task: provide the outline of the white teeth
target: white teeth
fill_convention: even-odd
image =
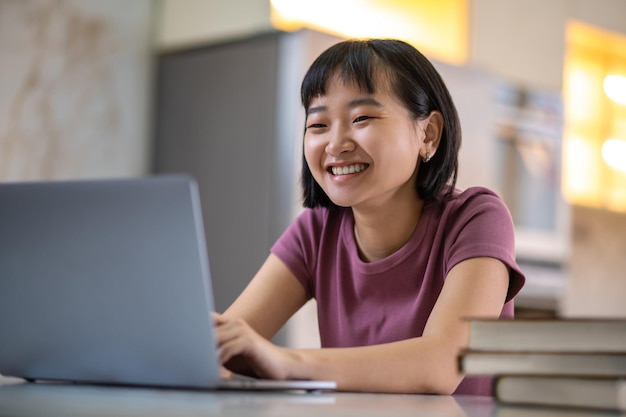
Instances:
[[[341,167],[331,167],[331,168],[333,175],[344,175],[356,173],[363,171],[367,166],[368,165],[362,164],[355,164],[353,165]]]

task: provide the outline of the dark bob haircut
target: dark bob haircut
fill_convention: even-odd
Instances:
[[[309,108],[312,100],[325,94],[328,82],[336,74],[347,83],[351,81],[364,91],[373,94],[381,81],[387,79],[392,92],[414,116],[417,120],[425,118],[433,111],[439,111],[443,117],[444,125],[438,149],[429,162],[420,164],[415,185],[418,196],[424,200],[436,198],[444,192],[451,193],[456,185],[458,165],[458,153],[461,142],[461,129],[457,112],[448,90],[441,77],[429,60],[412,46],[402,41],[387,39],[371,39],[369,40],[348,40],[333,45],[319,56],[310,67],[303,80],[301,90],[301,98],[305,111]],[[301,179],[304,206],[310,208],[321,206],[331,208],[337,207],[326,194],[313,177],[303,153]]]

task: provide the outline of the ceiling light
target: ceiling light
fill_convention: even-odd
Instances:
[[[601,150],[603,159],[607,164],[613,168],[622,172],[626,173],[626,140],[616,139],[609,139],[604,142]]]
[[[617,103],[626,105],[626,77],[618,75],[607,75],[604,80],[603,85],[604,90],[608,97]]]

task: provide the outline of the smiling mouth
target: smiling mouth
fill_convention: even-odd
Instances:
[[[354,164],[349,166],[339,167],[333,166],[329,167],[328,171],[332,174],[336,176],[343,175],[354,174],[362,171],[368,168],[370,166],[367,164]]]

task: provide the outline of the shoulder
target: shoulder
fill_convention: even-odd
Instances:
[[[295,219],[292,223],[285,231],[275,246],[282,246],[288,248],[299,247],[301,251],[312,253],[319,250],[321,244],[328,240],[336,240],[340,233],[344,220],[352,213],[345,209],[330,209],[321,207],[304,209]]]
[[[435,225],[436,233],[444,244],[446,251],[450,256],[457,255],[465,257],[471,254],[475,255],[479,252],[484,256],[498,252],[501,256],[512,257],[515,245],[514,238],[514,225],[510,214],[505,204],[493,191],[482,187],[473,187],[463,191],[457,190],[451,195],[432,202],[428,214]]]
[[[497,194],[488,188],[480,187],[472,187],[465,190],[456,190],[449,196],[439,198],[428,203],[431,207],[431,210],[438,214],[439,220],[448,223],[459,223],[463,224],[474,221],[486,220],[512,227],[512,221],[510,213],[507,207]]]
[[[465,210],[479,207],[508,210],[503,202],[495,192],[485,187],[471,187],[464,190],[455,190],[450,197],[443,197],[438,200],[444,207],[447,207],[452,210]]]
[[[510,285],[507,301],[511,299],[519,290],[523,286],[525,278],[515,259],[515,228],[508,208],[495,192],[483,187],[473,187],[463,191],[455,191],[449,198],[439,200],[440,228],[447,256],[447,268],[448,272],[454,265],[464,260],[477,257],[491,257],[501,261],[510,269]]]
[[[347,224],[342,220],[350,214],[345,209],[307,208],[302,211],[274,244],[271,250],[291,271],[305,287],[309,297],[315,294],[315,282],[320,259],[328,260],[332,259],[332,255],[337,253],[337,247],[343,224]]]
[[[322,230],[327,229],[331,226],[340,223],[343,218],[347,215],[347,211],[344,209],[338,209],[334,208],[332,209],[321,207],[314,208],[306,208],[298,215],[292,225],[292,229],[294,227],[301,231],[318,232]]]

